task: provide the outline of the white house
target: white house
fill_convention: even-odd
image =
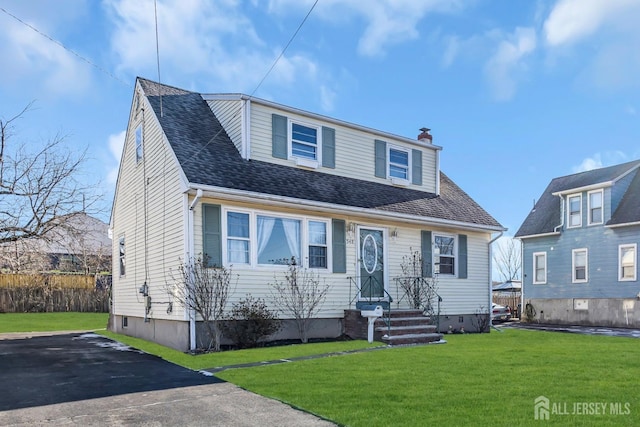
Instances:
[[[195,345],[195,320],[165,291],[180,263],[206,253],[214,264],[229,267],[238,278],[232,302],[249,294],[269,300],[269,283],[282,276],[287,266],[282,262],[295,256],[301,266],[319,275],[331,288],[311,337],[336,337],[345,333],[345,312],[372,296],[391,311],[410,307],[397,284],[403,258],[418,251],[423,260],[423,276],[436,276],[437,293],[441,296],[439,323],[442,330],[449,327],[472,330],[478,313],[487,313],[491,302],[490,269],[490,243],[494,234],[505,229],[440,170],[441,147],[434,145],[427,130],[415,140],[241,94],[200,94],[137,78],[111,218],[114,247],[113,290],[113,330],[185,350]],[[277,338],[290,337],[286,327]],[[144,284],[148,299],[139,292]]]

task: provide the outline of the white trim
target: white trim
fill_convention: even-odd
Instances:
[[[409,185],[412,181],[412,152],[410,148],[403,147],[386,143],[386,157],[387,161],[386,168],[387,178],[391,180],[394,185]],[[391,168],[392,164],[391,159],[391,150],[402,152],[406,153],[407,157],[406,172],[406,178],[396,177],[391,176]],[[403,164],[393,163],[393,165],[400,167],[406,167]]]
[[[308,225],[309,221],[320,222],[325,223],[327,252],[327,268],[313,268],[312,271],[332,271],[332,245],[331,220],[327,218],[312,216],[289,214],[261,209],[236,208],[235,206],[221,205],[221,227],[222,261],[224,267],[237,266],[248,267],[254,269],[281,268],[286,268],[288,265],[270,264],[261,264],[258,262],[257,221],[257,217],[261,216],[290,219],[300,221],[300,253],[301,259],[300,265],[305,268],[309,268],[309,229]],[[228,261],[228,239],[227,216],[229,212],[235,212],[249,215],[249,263],[243,263],[233,264]]]
[[[193,190],[202,189],[208,198],[255,203],[259,200],[269,202],[269,206],[277,206],[328,213],[334,215],[338,213],[347,214],[354,213],[361,217],[386,220],[395,219],[423,226],[442,226],[471,231],[507,231],[505,227],[481,225],[430,217],[426,217],[408,214],[362,208],[315,201],[242,190],[237,190],[221,187],[192,184],[189,189]]]
[[[432,231],[432,261],[431,259],[434,274],[438,274],[439,277],[451,277],[458,278],[459,256],[459,252],[458,235],[450,233],[436,231]],[[452,274],[447,273],[445,274],[440,272],[440,267],[439,269],[440,262],[436,263],[436,248],[435,241],[437,236],[442,237],[449,238],[453,238],[453,246],[452,253],[454,270]],[[452,256],[446,255],[447,258]]]
[[[532,275],[533,275],[532,282],[534,284],[546,284],[547,282],[547,252],[534,252],[532,255],[533,260],[532,269],[533,270]],[[537,265],[536,264],[536,260],[537,256],[543,256],[544,262],[544,280],[542,281],[538,281],[537,278],[536,269]]]
[[[636,226],[640,225],[640,221],[634,221],[636,222],[631,222],[616,224],[611,224],[605,225],[605,227],[610,228],[616,228],[630,226]]]
[[[296,165],[312,168],[316,168],[322,164],[322,126],[318,124],[295,119],[288,117],[287,140],[288,159],[293,159],[296,161]],[[293,131],[292,129],[294,124],[295,124],[316,130],[315,159],[302,156],[298,156],[293,153]],[[304,145],[308,143],[299,142]]]
[[[549,233],[545,233],[530,235],[520,236],[514,237],[521,240],[534,238],[541,237],[557,236],[561,234],[560,232],[547,232]]]
[[[303,110],[255,97],[242,94],[199,94],[205,101],[214,100],[237,100],[246,99],[256,103],[290,113],[307,117],[312,120],[320,121],[361,131],[375,135],[383,139],[392,139],[424,148],[439,151],[442,147],[430,143],[422,142],[416,139],[404,137],[390,133],[337,119]]]
[[[604,222],[604,192],[602,188],[597,190],[592,190],[587,193],[587,226],[598,225],[602,225]],[[592,222],[592,218],[591,196],[593,194],[597,194],[598,192],[600,195],[600,200],[601,220],[598,222]]]
[[[638,266],[637,261],[638,257],[637,252],[637,243],[631,244],[620,244],[618,247],[618,263],[617,267],[618,271],[618,281],[637,281],[637,270]],[[633,277],[627,278],[622,277],[622,250],[626,248],[632,248],[634,252],[633,255]]]
[[[566,229],[573,228],[581,228],[583,220],[582,215],[583,217],[582,200],[582,194],[580,193],[573,194],[567,195],[567,211],[566,209],[567,215],[567,222]],[[571,199],[578,197],[579,199],[579,225],[572,225],[571,220]]]
[[[438,196],[440,196],[440,178],[441,180],[440,171],[440,151],[435,152],[435,180],[436,184],[435,193]]]
[[[578,248],[572,250],[572,283],[587,283],[589,280],[589,269],[588,252],[588,248]],[[576,279],[576,266],[575,264],[576,254],[580,252],[585,252],[585,279]]]
[[[577,193],[599,189],[603,189],[609,187],[613,185],[615,181],[607,181],[598,183],[581,187],[574,188],[553,192],[552,195],[556,196],[569,195]]]

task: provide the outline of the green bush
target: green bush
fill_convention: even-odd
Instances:
[[[274,334],[280,330],[281,324],[280,320],[276,318],[276,313],[268,309],[264,300],[259,298],[254,299],[251,295],[247,295],[247,297],[232,306],[231,313],[224,325],[224,335],[231,340],[237,348],[251,348],[256,347],[267,337]]]

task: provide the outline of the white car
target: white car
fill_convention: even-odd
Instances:
[[[511,310],[507,305],[506,307],[498,304],[492,303],[492,321],[506,321],[511,319]]]

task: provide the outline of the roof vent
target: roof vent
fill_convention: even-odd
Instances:
[[[418,129],[422,132],[418,135],[417,139],[420,141],[432,144],[432,135],[429,133],[430,129],[425,127]]]

